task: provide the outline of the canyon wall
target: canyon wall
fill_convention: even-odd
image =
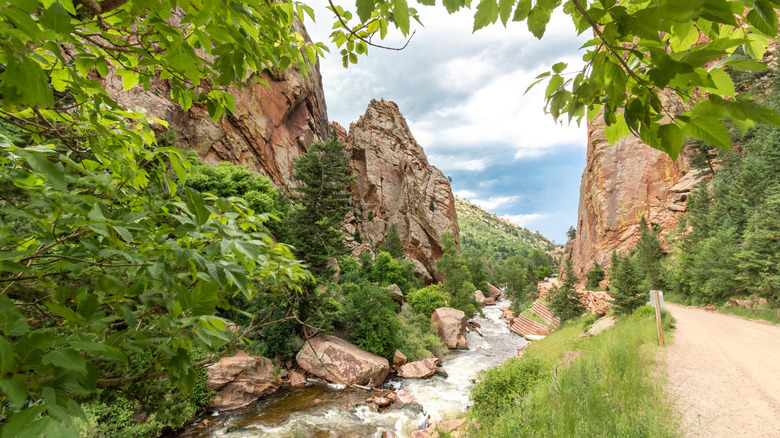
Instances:
[[[348,243],[358,252],[383,243],[391,224],[395,224],[403,242],[407,255],[415,263],[417,272],[430,280],[434,279],[435,261],[442,255],[441,234],[450,231],[458,243],[459,236],[455,202],[448,179],[441,171],[429,163],[423,149],[416,141],[398,107],[393,101],[373,101],[357,122],[351,124],[348,132],[337,124],[332,125],[347,146],[346,152],[350,174],[358,177],[353,184],[353,213],[348,215],[345,228],[352,235],[358,234],[360,243],[352,237],[348,237]]]
[[[652,148],[633,135],[623,138],[611,147],[604,134],[605,123],[602,115],[598,115],[588,126],[588,140],[586,164],[581,181],[576,238],[567,242],[564,257],[572,257],[576,275],[581,277],[591,269],[593,259],[603,267],[609,264],[611,251],[624,252],[633,247],[639,237],[637,231],[639,220],[643,215],[650,223],[655,222],[663,226],[663,235],[673,230],[681,214],[685,209],[685,198],[698,180],[699,173],[691,170],[689,161],[683,152],[675,163],[666,153]]]

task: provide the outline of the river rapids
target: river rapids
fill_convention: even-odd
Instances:
[[[459,417],[469,408],[469,391],[480,371],[497,366],[509,358],[516,356],[519,348],[528,341],[510,331],[505,321],[500,318],[501,308],[511,304],[507,299],[493,305],[482,308],[485,316],[473,318],[481,325],[482,336],[473,331],[467,334],[469,349],[453,351],[440,363],[449,376],[445,379],[437,375],[427,379],[389,379],[384,386],[385,391],[403,389],[423,406],[423,410],[409,406],[381,413],[369,405],[354,405],[380,394],[329,384],[317,383],[301,388],[284,388],[248,407],[234,412],[222,413],[211,418],[217,425],[204,430],[192,429],[180,436],[190,438],[263,438],[267,437],[294,438],[379,437],[385,432],[390,431],[402,438],[418,428],[425,415],[430,414],[433,421]],[[322,401],[314,406],[314,399]]]

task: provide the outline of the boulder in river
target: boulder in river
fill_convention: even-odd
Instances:
[[[476,301],[481,305],[479,306],[484,306],[486,298],[481,290],[477,290],[475,291],[475,295]]]
[[[436,323],[439,337],[443,340],[446,346],[451,349],[468,349],[468,342],[466,336],[466,320],[464,312],[453,308],[442,307],[435,310],[431,316],[431,320]]]
[[[409,363],[408,363],[400,367],[398,371],[398,376],[404,378],[427,378],[432,376],[436,372],[437,366],[438,358],[433,357]]]
[[[502,291],[494,286],[492,284],[488,283],[488,293],[485,298],[492,298],[497,301],[500,297],[502,293]]]
[[[333,336],[319,335],[310,339],[299,352],[296,357],[297,364],[308,372],[334,383],[342,384],[365,385],[377,387],[383,383],[390,370],[389,362],[384,358],[372,353],[362,350],[345,340]]]
[[[490,297],[489,297],[485,299],[485,306],[495,305],[496,302],[494,298]]]
[[[393,367],[400,367],[406,364],[408,359],[407,356],[403,354],[400,350],[396,350],[393,357]]]
[[[303,374],[296,371],[292,371],[290,374],[290,385],[294,387],[304,387],[306,384],[307,380],[305,376]]]
[[[208,377],[207,388],[211,391],[217,391],[217,395],[211,405],[213,409],[220,411],[237,409],[246,406],[262,397],[274,393],[281,385],[281,381],[274,373],[274,366],[271,360],[261,356],[250,356],[239,349],[234,356],[220,359],[217,363],[207,368]]]

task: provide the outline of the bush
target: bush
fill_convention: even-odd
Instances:
[[[405,354],[410,362],[431,357],[443,358],[447,355],[448,351],[443,342],[435,332],[433,324],[429,317],[416,313],[406,305],[398,317],[400,325],[400,333],[403,335],[399,337],[398,349]]]
[[[408,294],[407,301],[412,308],[418,313],[429,318],[435,309],[447,306],[448,302],[447,296],[442,290],[442,285],[439,283],[435,283],[425,288],[419,289]]]
[[[482,420],[494,421],[499,419],[501,415],[525,396],[526,391],[532,387],[541,379],[543,370],[542,361],[535,357],[527,356],[508,360],[500,367],[483,371],[482,378],[472,388],[470,397],[473,402],[472,412]]]
[[[635,310],[634,311],[632,315],[638,317],[644,317],[655,316],[655,308],[651,306],[647,305],[644,305],[639,307]]]
[[[345,298],[342,321],[352,343],[362,349],[387,358],[392,357],[397,346],[400,329],[400,324],[396,316],[397,303],[392,301],[387,290],[376,286],[365,284],[361,286],[350,284],[344,285],[343,289],[347,294]]]

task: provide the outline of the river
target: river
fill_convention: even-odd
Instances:
[[[360,402],[379,394],[330,384],[316,383],[303,388],[284,388],[252,405],[239,411],[221,414],[211,419],[216,421],[216,426],[203,430],[190,430],[181,436],[189,438],[206,438],[227,437],[234,438],[265,437],[298,438],[380,437],[384,431],[391,431],[400,437],[407,436],[423,421],[423,412],[409,407],[380,413]],[[517,354],[518,348],[527,342],[521,337],[510,332],[505,320],[500,319],[501,308],[511,304],[507,299],[483,308],[484,318],[476,317],[482,336],[473,331],[467,334],[469,350],[450,351],[449,357],[442,361],[442,367],[450,376],[445,379],[437,375],[428,379],[390,379],[385,384],[384,389],[403,389],[423,406],[424,414],[430,414],[432,421],[455,418],[465,413],[469,405],[469,390],[479,371],[496,366]],[[314,407],[315,398],[322,401]]]

